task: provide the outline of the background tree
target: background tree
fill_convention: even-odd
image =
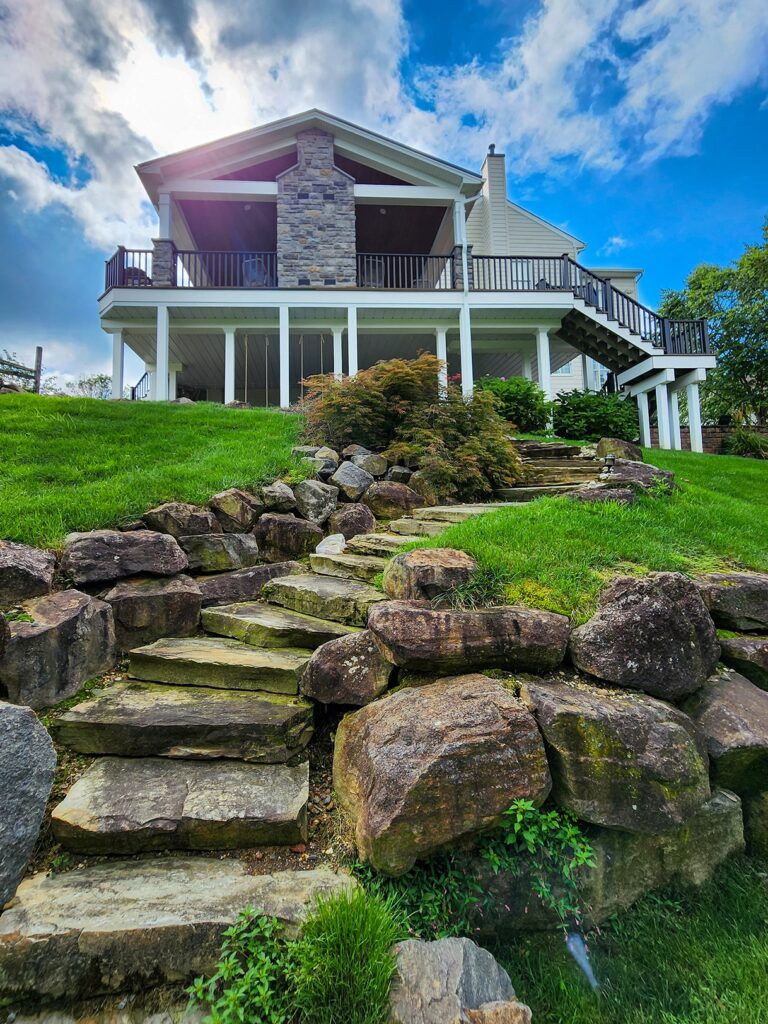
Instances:
[[[106,374],[95,374],[82,376],[75,382],[66,383],[66,389],[69,394],[79,397],[86,397],[100,399],[107,399],[111,397],[112,387],[111,377]]]
[[[682,291],[667,290],[663,292],[659,312],[669,317],[683,319],[705,317],[708,322],[711,341],[718,360],[716,369],[710,372],[702,389],[702,414],[711,423],[728,416],[738,423],[768,424],[768,217],[763,226],[761,244],[746,246],[743,254],[731,264],[721,267],[711,264],[701,264],[692,270]]]

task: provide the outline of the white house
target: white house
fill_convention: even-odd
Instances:
[[[637,270],[587,269],[578,261],[584,243],[507,199],[505,159],[491,148],[479,173],[464,169],[314,109],[215,142],[140,164],[136,169],[160,220],[152,250],[119,249],[107,263],[105,290],[99,301],[102,328],[114,336],[113,395],[122,395],[125,344],[144,361],[147,372],[132,394],[164,401],[182,394],[210,400],[287,407],[301,395],[301,378],[320,372],[351,374],[384,358],[435,351],[449,374],[459,373],[465,394],[482,374],[521,375],[537,380],[548,396],[572,386],[599,387],[607,370],[638,403],[644,443],[650,443],[650,415],[655,409],[662,447],[680,447],[678,392],[686,387],[693,448],[701,450],[698,386],[713,365],[703,321],[669,321],[637,302]]]

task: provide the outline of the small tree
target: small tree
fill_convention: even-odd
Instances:
[[[112,389],[111,377],[105,374],[82,375],[76,382],[71,382],[66,385],[67,392],[75,396],[99,399],[107,399],[111,397]]]

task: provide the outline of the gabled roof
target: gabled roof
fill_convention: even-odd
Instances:
[[[136,169],[150,197],[155,201],[159,185],[170,180],[188,178],[213,178],[289,152],[295,147],[296,132],[310,128],[322,128],[334,135],[334,146],[346,156],[419,184],[441,184],[456,188],[468,195],[474,194],[482,185],[481,175],[393,140],[318,109],[311,109],[240,133],[139,164]]]

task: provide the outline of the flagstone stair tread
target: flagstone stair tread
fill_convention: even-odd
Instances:
[[[384,558],[344,552],[336,554],[310,554],[310,565],[315,573],[349,579],[355,579],[369,582],[384,571],[388,560]]]
[[[422,539],[415,535],[406,535],[388,532],[357,535],[347,542],[347,550],[353,553],[386,557],[398,553],[405,545]]]
[[[236,603],[202,610],[202,623],[205,630],[212,633],[235,638],[249,645],[272,649],[288,648],[313,650],[325,643],[356,631],[355,627],[310,615],[304,614],[261,601]]]
[[[392,521],[389,525],[389,530],[395,533],[398,533],[419,539],[425,536],[435,536],[439,535],[447,529],[450,524],[445,522],[433,522],[426,520],[409,517],[405,517],[400,519]]]
[[[376,603],[387,599],[386,595],[364,582],[314,574],[286,576],[272,581],[264,588],[263,595],[267,601],[280,605],[291,610],[352,625],[365,626],[369,609]]]

